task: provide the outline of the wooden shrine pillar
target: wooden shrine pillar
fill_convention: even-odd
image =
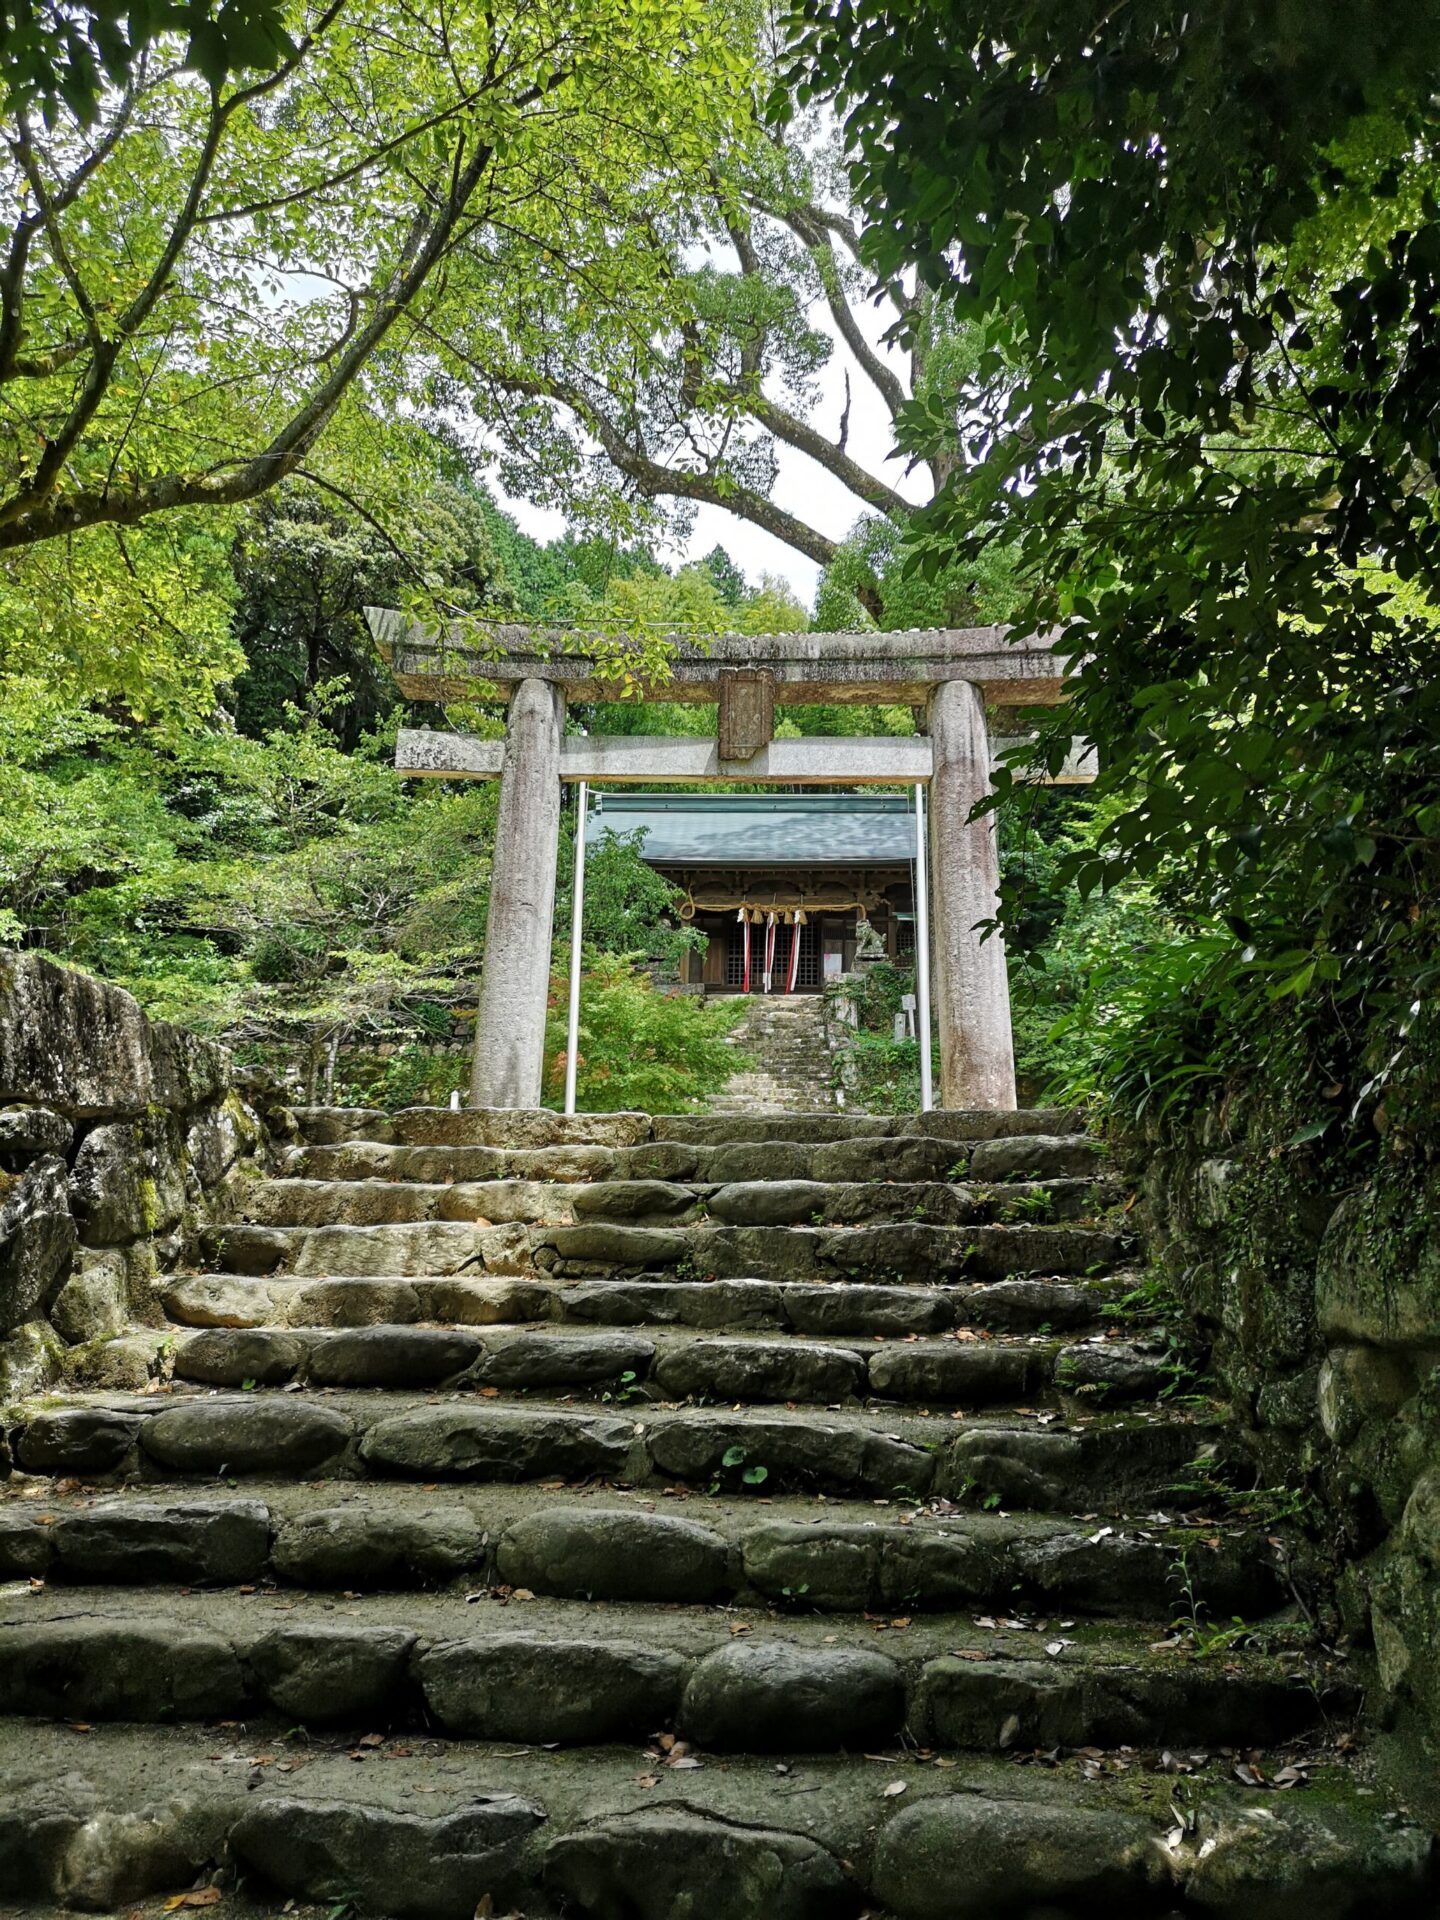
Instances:
[[[1003,943],[997,934],[982,940],[976,923],[992,920],[997,910],[999,874],[995,816],[969,821],[972,807],[990,791],[991,756],[983,699],[974,685],[956,678],[935,688],[928,703],[933,769],[929,800],[935,1003],[938,1015],[941,1062],[940,1106],[950,1109],[1014,1110],[1016,1097],[1009,991]]]
[[[566,701],[560,688],[536,677],[518,683],[511,699],[500,779],[500,792],[472,1076],[472,1104],[483,1107],[535,1109],[541,1100],[561,798],[560,759]]]

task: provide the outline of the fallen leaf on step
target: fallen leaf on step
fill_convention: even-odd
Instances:
[[[219,1889],[212,1887],[197,1889],[166,1899],[163,1910],[168,1913],[184,1909],[188,1910],[208,1908],[219,1904],[223,1896]]]
[[[882,1789],[880,1797],[891,1798],[903,1794],[907,1789],[908,1783],[902,1780],[898,1780],[890,1783]]]

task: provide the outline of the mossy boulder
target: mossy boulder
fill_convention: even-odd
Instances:
[[[67,1278],[76,1244],[75,1224],[70,1211],[70,1183],[64,1161],[57,1155],[44,1155],[13,1181],[0,1177],[0,1334],[10,1330],[47,1310]]]

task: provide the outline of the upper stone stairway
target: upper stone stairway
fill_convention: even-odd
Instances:
[[[99,1912],[214,1884],[232,1913],[355,1912],[459,1920],[499,1913],[619,1920],[980,1920],[1096,1913],[1330,1920],[1384,1905],[1395,1915],[1435,1912],[1429,1836],[1389,1815],[1364,1780],[1355,1680],[1308,1626],[1302,1544],[1224,1496],[1232,1443],[1153,1317],[1125,1201],[1100,1148],[1065,1114],[594,1116],[430,1110],[301,1112],[302,1143],[164,1291],[166,1374],[148,1394],[76,1393],[30,1406],[7,1437],[14,1468],[1,1511],[0,1903]]]
[[[834,1111],[836,1106],[832,1057],[826,1032],[823,1001],[817,993],[754,995],[746,1003],[744,1015],[726,1038],[748,1061],[709,1102],[712,1113],[799,1112]]]

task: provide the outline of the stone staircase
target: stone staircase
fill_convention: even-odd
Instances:
[[[831,1053],[826,1034],[823,1003],[819,994],[751,996],[744,1017],[726,1038],[753,1064],[735,1074],[709,1104],[712,1113],[819,1112],[836,1110]]]
[[[1372,1791],[1354,1726],[1357,1682],[1306,1624],[1302,1546],[1276,1527],[1252,1524],[1217,1492],[1230,1447],[1215,1409],[1178,1385],[1173,1353],[1147,1315],[1126,1213],[1101,1151],[1063,1114],[605,1116],[312,1110],[298,1116],[304,1142],[208,1243],[208,1268],[166,1282],[168,1377],[147,1394],[75,1394],[29,1406],[7,1435],[14,1467],[0,1511],[0,1899],[15,1913],[132,1911],[153,1898],[250,1915],[593,1916],[593,1920],[976,1920],[1093,1914],[1336,1920],[1349,1913],[1434,1914],[1429,1837]]]

